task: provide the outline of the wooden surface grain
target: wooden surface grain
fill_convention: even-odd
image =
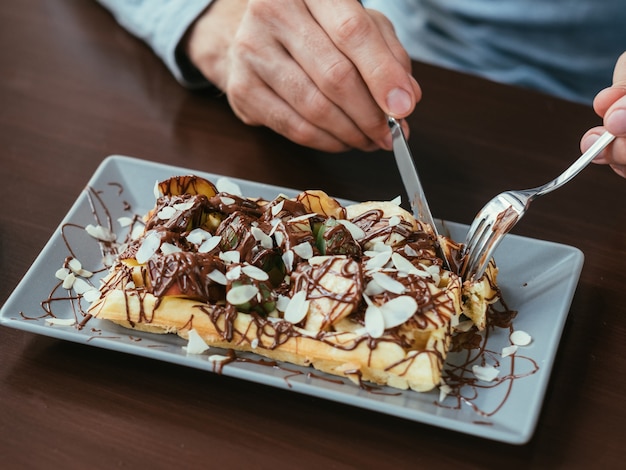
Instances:
[[[526,446],[511,446],[286,391],[187,368],[0,327],[0,468],[199,468],[203,466],[230,468],[390,468],[617,468],[623,465],[626,379],[626,210],[626,182],[605,167],[592,165],[566,187],[537,201],[514,233],[576,246],[585,253],[585,264],[565,328],[535,435]],[[389,152],[326,154],[297,146],[266,129],[244,126],[232,113],[225,98],[212,91],[192,92],[182,88],[146,46],[129,35],[97,3],[83,0],[22,0],[0,4],[0,228],[0,302],[5,302],[102,160],[109,154],[122,154],[230,176],[301,189],[321,188],[336,196],[357,200],[389,199],[401,193],[401,179]],[[410,141],[434,216],[467,224],[487,199],[504,189],[532,187],[552,179],[579,154],[578,141],[586,129],[600,122],[590,108],[532,92],[417,63],[413,70],[424,91],[424,99],[410,118]]]

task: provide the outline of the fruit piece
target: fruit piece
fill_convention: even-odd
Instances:
[[[335,219],[329,218],[317,228],[316,245],[322,255],[345,255],[355,257],[361,255],[361,250],[359,245],[353,238],[349,230]]]
[[[332,217],[336,219],[346,219],[346,210],[341,206],[337,200],[329,196],[324,192],[320,190],[307,190],[298,195],[297,201],[302,203],[309,212],[313,212],[326,217]]]
[[[210,198],[217,194],[217,190],[214,184],[207,180],[198,176],[188,175],[184,176],[176,176],[160,182],[158,184],[158,191],[164,196],[174,196],[186,194],[193,195],[203,195]]]
[[[156,297],[171,296],[179,296],[214,303],[224,298],[224,285],[214,281],[214,271],[225,272],[224,263],[216,256],[207,254],[187,252],[178,252],[153,258],[148,261],[148,271],[150,282],[150,290]]]

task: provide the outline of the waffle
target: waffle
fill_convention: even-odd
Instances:
[[[460,247],[447,237],[436,238],[432,230],[394,202],[365,202],[344,207],[322,191],[306,191],[293,198],[280,195],[271,201],[218,191],[213,183],[196,176],[178,176],[159,183],[156,205],[144,218],[140,234],[126,242],[100,287],[100,298],[90,306],[89,314],[134,330],[177,335],[189,339],[193,331],[209,346],[238,351],[249,351],[271,359],[314,368],[330,374],[346,377],[358,384],[366,382],[423,392],[440,385],[442,370],[457,324],[471,322],[479,329],[484,328],[488,305],[498,300],[497,269],[492,261],[482,279],[463,283],[456,273],[444,269],[438,244],[451,262]]]

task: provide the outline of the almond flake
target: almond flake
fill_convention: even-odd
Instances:
[[[365,315],[365,328],[368,334],[373,338],[377,338],[381,337],[384,333],[385,329],[385,322],[384,318],[383,313],[379,307],[374,304],[370,302],[366,310]]]
[[[377,252],[393,252],[393,251],[392,247],[388,245],[381,241],[376,241],[373,245],[371,249]]]
[[[95,287],[90,284],[82,279],[80,278],[76,278],[72,286],[74,290],[78,295],[82,295],[87,292],[91,290],[95,290]]]
[[[271,212],[272,216],[275,217],[283,210],[284,204],[284,200],[281,200],[280,202],[273,206],[272,205]]]
[[[393,263],[397,270],[407,274],[412,274],[416,272],[417,268],[406,258],[398,253],[393,253],[391,257]]]
[[[216,363],[218,363],[225,362],[229,360],[229,357],[227,356],[222,355],[218,354],[213,354],[215,355],[212,355],[207,358],[209,362]]]
[[[138,225],[133,228],[133,229],[131,233],[131,238],[132,240],[136,240],[140,238],[143,234],[145,229],[143,225]]]
[[[276,302],[276,309],[281,312],[285,312],[286,309],[290,301],[290,297],[283,295],[279,295]]]
[[[308,312],[309,305],[309,301],[307,299],[307,293],[304,289],[295,293],[290,300],[284,313],[284,319],[292,324],[296,324],[302,321],[306,316]]]
[[[491,382],[496,379],[500,371],[492,366],[486,366],[472,365],[472,371],[477,378],[482,381]]]
[[[282,247],[285,239],[284,236],[285,235],[281,232],[276,232],[276,230],[273,234],[277,245],[278,247]]]
[[[263,248],[268,249],[273,249],[273,242],[270,236],[263,232],[260,228],[256,227],[251,227],[251,233],[255,240],[259,242]]]
[[[248,264],[245,264],[241,269],[242,272],[252,279],[260,281],[265,281],[269,279],[269,275],[264,271],[256,266]]]
[[[285,266],[286,270],[288,273],[292,272],[293,268],[294,260],[295,258],[294,253],[292,250],[288,250],[283,253],[281,257]]]
[[[513,344],[519,346],[525,346],[529,345],[532,341],[532,337],[526,332],[521,330],[517,330],[510,335],[510,339]]]
[[[174,254],[172,253],[182,252],[181,248],[173,244],[169,243],[163,243],[160,248],[162,253],[165,255]]]
[[[228,281],[226,276],[220,271],[216,269],[212,271],[207,275],[208,278],[218,284],[223,285],[227,285]]]
[[[187,211],[193,208],[194,204],[193,200],[188,202],[179,203],[173,204],[173,208],[177,210],[182,212]]]
[[[332,256],[332,257],[328,255],[318,255],[320,256],[315,256],[309,259],[308,261],[310,265],[315,266],[321,265],[327,261],[331,258],[340,259],[345,259],[345,256],[341,255]]]
[[[439,401],[440,403],[444,401],[447,396],[452,392],[452,388],[449,385],[445,384],[441,384],[439,388]]]
[[[372,279],[378,284],[382,287],[389,292],[397,294],[403,294],[406,290],[405,286],[401,283],[392,278],[386,274],[380,272],[372,273]]]
[[[156,232],[150,232],[144,239],[136,253],[135,258],[139,264],[144,264],[156,253],[160,246],[161,242],[160,235]]]
[[[87,302],[92,303],[100,299],[101,295],[100,291],[94,288],[85,292],[83,295],[83,297]]]
[[[227,271],[226,276],[227,280],[233,281],[238,279],[242,276],[241,275],[242,270],[240,265],[236,265]]]
[[[307,260],[313,257],[313,249],[310,243],[308,242],[303,242],[293,247],[293,252],[301,258]]]
[[[240,262],[240,254],[238,251],[234,250],[229,250],[231,251],[221,252],[218,254],[219,258],[226,263],[235,263],[235,264]]]
[[[63,281],[62,287],[65,289],[71,289],[73,285],[76,280],[76,278],[74,274],[70,272]]]
[[[82,267],[82,265],[79,260],[75,258],[71,258],[68,262],[68,266],[73,272],[77,274],[81,271]]]
[[[369,282],[365,288],[364,293],[365,294],[369,296],[373,296],[381,294],[385,292],[385,289],[378,284],[378,283],[373,280]]]
[[[54,317],[56,318],[47,318],[46,317],[45,322],[51,325],[67,326],[71,326],[75,324],[76,320],[73,318],[58,318]]]
[[[350,233],[355,240],[362,240],[365,236],[365,231],[360,227],[356,224],[348,220],[342,219],[338,219],[337,221],[346,228],[347,228]]]
[[[404,248],[405,255],[411,257],[416,257],[420,254],[417,251],[410,246],[409,245],[405,245]]]
[[[119,217],[117,220],[120,226],[124,228],[127,227],[131,226],[134,221],[134,219],[129,217]]]
[[[92,237],[100,241],[107,242],[114,242],[116,239],[116,235],[112,231],[107,228],[100,225],[96,226],[90,224],[85,227],[85,231]]]
[[[226,196],[221,196],[220,198],[221,202],[225,205],[232,205],[236,203],[236,201],[234,198]]]
[[[359,240],[364,239],[366,235],[365,231],[355,224],[347,220],[343,219],[338,219],[338,222],[342,224],[346,228],[347,228],[351,235],[354,240]]]
[[[242,196],[242,192],[238,184],[234,182],[228,178],[224,177],[219,177],[216,183],[216,187],[219,192],[228,193],[237,196]]]
[[[506,347],[502,348],[501,356],[504,358],[512,355],[516,353],[519,346],[515,345],[511,345]]]
[[[207,231],[203,229],[199,228],[195,228],[189,232],[189,233],[186,237],[187,241],[194,244],[199,245],[204,241],[210,238],[211,234]]]
[[[163,208],[157,213],[157,217],[161,220],[167,220],[171,219],[174,215],[176,215],[177,211],[174,207],[170,207],[168,206]]]
[[[256,349],[257,348],[259,344],[259,340],[258,338],[254,338],[250,343],[250,345],[252,349]]]
[[[291,224],[292,223],[297,223],[305,221],[317,215],[316,213],[309,213],[299,216],[288,219],[290,220],[287,221]]]
[[[388,221],[389,226],[396,226],[400,224],[401,222],[401,218],[398,216],[394,215],[389,218]]]
[[[60,280],[65,280],[66,278],[70,273],[69,269],[64,267],[59,269],[55,272],[55,277]]]
[[[389,202],[399,206],[400,205],[402,201],[401,196],[397,196]]]
[[[210,348],[209,346],[195,329],[191,329],[188,333],[188,342],[186,348],[185,347],[187,354],[199,355],[203,353]]]
[[[383,314],[386,329],[398,326],[404,323],[414,315],[418,308],[417,302],[413,297],[407,296],[399,296],[387,302],[379,307]]]
[[[206,240],[199,246],[198,251],[200,253],[208,253],[212,251],[220,244],[222,240],[222,236],[212,236]]]
[[[388,263],[392,256],[392,252],[379,252],[373,257],[367,260],[365,266],[367,271],[377,270],[384,267]]]
[[[232,305],[241,305],[246,303],[253,299],[259,292],[258,288],[253,285],[241,285],[232,288],[227,292],[226,298],[227,302]]]

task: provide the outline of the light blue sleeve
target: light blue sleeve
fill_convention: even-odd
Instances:
[[[163,61],[178,81],[185,86],[191,88],[197,88],[210,85],[179,51],[178,47],[183,37],[196,18],[211,4],[213,0],[96,0],[110,11],[121,26],[140,39],[146,42]]]
[[[477,0],[466,1],[452,0],[363,0],[364,6],[377,9],[385,14],[394,25],[399,39],[413,59],[483,76],[496,81],[532,88],[590,105],[597,92],[610,85],[614,66],[618,57],[626,48],[626,0]]]

